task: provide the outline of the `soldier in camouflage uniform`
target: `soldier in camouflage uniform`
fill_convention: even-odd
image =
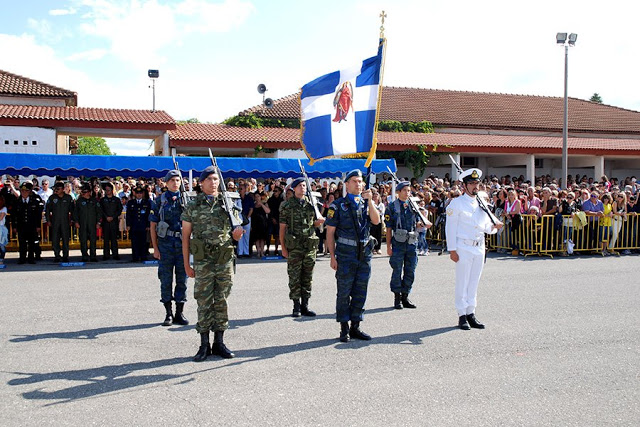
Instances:
[[[292,182],[290,187],[294,192],[294,196],[280,205],[280,241],[282,249],[282,254],[287,260],[287,265],[289,280],[289,297],[293,302],[293,310],[292,317],[307,316],[315,316],[316,313],[308,309],[308,302],[311,295],[313,269],[315,265],[316,255],[319,240],[315,233],[315,227],[319,227],[324,222],[324,218],[315,220],[314,207],[305,195],[307,190],[305,180],[301,177]]]
[[[195,277],[194,296],[198,305],[198,320],[195,330],[200,334],[201,340],[200,348],[194,358],[196,362],[204,361],[209,355],[214,354],[226,358],[231,358],[235,355],[225,346],[223,339],[224,332],[228,327],[227,300],[231,290],[233,274],[234,252],[232,238],[237,241],[242,237],[243,231],[242,227],[237,227],[232,231],[227,211],[223,208],[223,198],[218,191],[220,180],[213,167],[207,167],[200,176],[200,184],[202,191],[196,198],[188,204],[182,214],[182,245],[185,271],[189,277]],[[212,329],[214,333],[214,344],[209,346],[209,333]],[[194,269],[189,264],[189,252],[194,256]]]
[[[327,233],[327,244],[331,257],[330,265],[336,272],[337,285],[336,320],[341,324],[340,341],[347,342],[352,338],[369,341],[372,337],[360,330],[360,323],[363,319],[364,307],[366,301],[368,285],[371,274],[371,263],[373,243],[375,239],[370,239],[370,224],[376,225],[380,223],[380,216],[372,200],[372,193],[370,189],[364,190],[364,181],[360,170],[355,170],[346,175],[345,184],[348,194],[332,203],[329,208],[326,221]]]

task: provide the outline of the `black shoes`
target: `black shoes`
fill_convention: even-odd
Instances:
[[[401,299],[403,307],[406,308],[415,309],[417,306],[412,303],[408,298],[408,294],[402,293],[401,295]]]
[[[342,322],[340,323],[341,327],[340,338],[339,338],[341,342],[349,342],[350,339],[349,334],[349,326],[348,322]]]
[[[162,324],[162,326],[171,326],[173,323],[173,319],[172,306],[170,301],[168,302],[163,303],[166,311],[166,315],[164,320]]]
[[[352,339],[356,339],[363,340],[367,341],[372,339],[372,337],[364,332],[360,330],[359,326],[360,322],[358,321],[352,321],[351,323],[351,327],[349,331],[349,335]]]
[[[294,301],[293,299],[293,306],[292,317],[296,318],[301,316],[301,304],[299,299],[295,299]]]
[[[469,324],[467,320],[467,316],[463,315],[459,317],[459,320],[458,327],[463,330],[470,330],[470,328]]]
[[[308,298],[302,298],[302,301],[300,311],[303,316],[313,317],[316,316],[316,313],[308,308],[308,304],[309,300]]]
[[[91,257],[90,260],[90,262],[98,262],[98,259],[95,257]]]
[[[403,309],[401,298],[402,298],[401,293],[396,292],[395,294],[394,292],[394,309],[400,310]]]
[[[184,303],[176,303],[176,308],[175,315],[173,319],[173,324],[184,325],[188,325],[189,323],[188,319],[183,315]]]
[[[201,344],[196,355],[194,356],[193,360],[196,362],[201,362],[207,359],[207,357],[211,355],[211,348],[209,344],[209,332],[205,332],[200,334],[201,338]]]
[[[467,315],[466,318],[470,327],[472,328],[479,329],[485,329],[485,325],[481,323],[476,319],[474,313]]]
[[[211,355],[217,355],[223,358],[229,359],[235,356],[226,346],[223,341],[224,331],[214,331],[214,342],[211,348]]]

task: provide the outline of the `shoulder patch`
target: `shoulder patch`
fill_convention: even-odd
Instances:
[[[385,214],[384,218],[385,218],[386,221],[390,221],[390,216],[389,214]]]
[[[330,207],[328,211],[327,216],[329,218],[333,218],[335,214],[335,210],[334,207]]]
[[[446,214],[449,216],[453,215],[454,212],[452,208],[449,207],[448,209],[447,207]]]

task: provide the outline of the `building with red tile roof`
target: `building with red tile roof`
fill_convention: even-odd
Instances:
[[[68,106],[77,106],[77,93],[69,90],[58,87],[32,79],[15,74],[0,69],[0,104]]]

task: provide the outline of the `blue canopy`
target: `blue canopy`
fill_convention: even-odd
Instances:
[[[174,168],[172,157],[152,156],[143,157],[133,156],[62,155],[40,154],[0,153],[0,174],[48,176],[71,176],[102,177],[106,176],[163,177],[167,171]],[[251,177],[258,178],[281,177],[296,177],[301,175],[297,159],[263,158],[234,158],[216,157],[218,164],[225,178]],[[311,167],[307,159],[300,159],[309,176],[316,178],[339,177],[342,173],[357,169],[366,172],[365,159],[330,159],[318,161]],[[198,173],[211,164],[209,157],[175,157],[181,170],[185,175],[190,169]],[[395,173],[397,169],[394,158],[372,161],[372,172],[377,173],[388,172],[387,166]]]

